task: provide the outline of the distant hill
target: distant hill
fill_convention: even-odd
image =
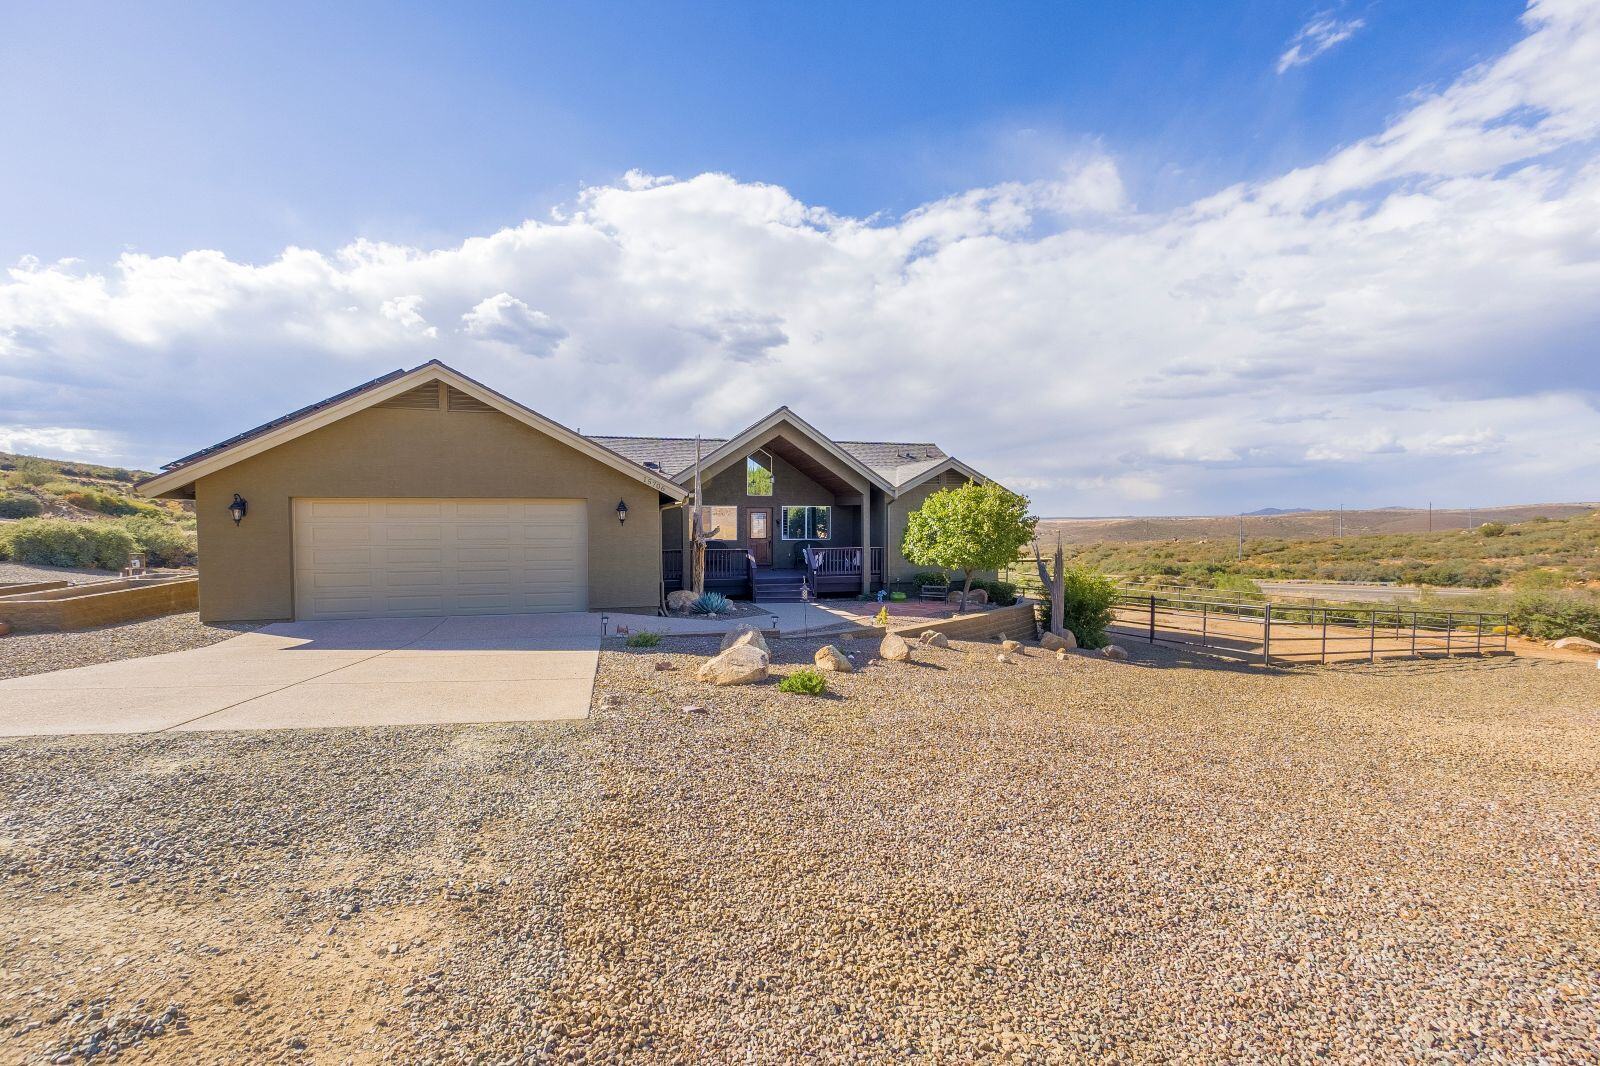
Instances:
[[[1268,507],[1245,513],[1246,517],[1254,516],[1259,517],[1303,513],[1309,510],[1308,508],[1278,508]]]
[[[1058,532],[1067,544],[1091,544],[1108,542],[1237,540],[1241,517],[1229,516],[1120,517],[1116,518],[1046,518],[1038,526],[1042,539],[1053,541]],[[1267,508],[1244,517],[1246,538],[1318,539],[1336,536],[1339,524],[1338,511]],[[1347,537],[1375,534],[1428,533],[1430,520],[1427,508],[1395,508],[1344,511],[1344,530]],[[1583,515],[1600,507],[1600,502],[1518,505],[1470,510],[1470,523],[1475,527],[1485,522],[1517,523],[1537,518],[1557,519]],[[1465,509],[1436,509],[1432,513],[1433,532],[1468,529],[1469,512]]]

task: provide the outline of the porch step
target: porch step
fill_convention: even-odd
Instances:
[[[767,581],[769,582],[758,582],[754,591],[754,600],[760,602],[797,602],[802,599],[803,581],[789,582]]]

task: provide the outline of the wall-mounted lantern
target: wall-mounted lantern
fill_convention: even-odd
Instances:
[[[625,523],[628,513],[628,508],[625,501],[619,499],[616,509],[617,516],[620,523]]]
[[[238,526],[247,513],[247,503],[243,497],[238,493],[234,493],[232,501],[229,506],[228,510],[236,526]]]

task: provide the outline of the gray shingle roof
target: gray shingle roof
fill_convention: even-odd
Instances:
[[[899,485],[948,458],[947,454],[936,445],[924,442],[871,442],[835,441],[840,448],[893,484]],[[619,436],[590,436],[589,439],[636,462],[674,477],[689,469],[693,463],[695,442],[692,438]],[[722,439],[703,439],[701,443],[702,455],[708,455],[727,442]]]

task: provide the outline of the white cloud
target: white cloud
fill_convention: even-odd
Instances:
[[[1292,39],[1289,46],[1279,57],[1276,69],[1279,75],[1294,67],[1304,65],[1352,36],[1366,24],[1362,18],[1339,19],[1325,13],[1313,17]]]
[[[681,180],[637,174],[586,191],[557,214],[436,250],[360,241],[330,254],[295,248],[259,266],[200,249],[175,258],[126,254],[111,265],[23,262],[0,278],[0,418],[13,432],[79,432],[138,465],[173,457],[387,370],[439,357],[561,421],[592,432],[725,434],[783,402],[841,438],[934,438],[968,462],[1035,492],[1040,513],[1186,512],[1327,503],[1336,483],[1346,503],[1458,498],[1464,503],[1595,496],[1600,456],[1577,443],[1600,439],[1600,363],[1593,348],[1600,312],[1600,4],[1540,0],[1527,11],[1523,40],[1439,91],[1410,100],[1386,127],[1313,165],[1158,213],[1131,204],[1115,160],[1101,150],[1049,180],[967,190],[892,219],[842,217],[776,187],[709,173]]]
[[[541,357],[550,355],[568,333],[543,312],[530,309],[527,304],[504,291],[481,301],[462,316],[462,332],[471,337],[508,345],[532,356]]]

